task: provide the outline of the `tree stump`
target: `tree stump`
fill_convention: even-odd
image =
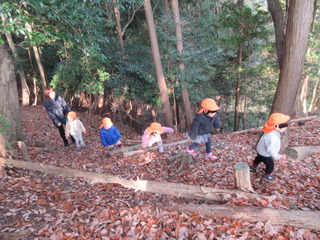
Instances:
[[[167,159],[167,164],[170,165],[175,162],[178,161],[181,163],[175,172],[176,173],[178,173],[186,166],[190,167],[189,166],[195,163],[195,160],[193,156],[185,152],[180,152],[180,153]]]
[[[320,146],[303,146],[301,147],[294,147],[286,149],[286,150],[285,154],[289,157],[293,159],[298,160],[304,159],[304,158],[309,156],[315,153],[319,153],[320,151]]]
[[[254,192],[254,191],[251,184],[250,175],[250,171],[249,167],[246,163],[242,162],[239,162],[234,165],[234,185],[236,189],[239,189],[245,191]]]

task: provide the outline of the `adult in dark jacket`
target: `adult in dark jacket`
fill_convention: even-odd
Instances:
[[[63,125],[65,125],[67,121],[67,117],[66,116],[71,110],[69,106],[66,103],[62,96],[61,96],[57,94],[56,93],[53,88],[46,88],[45,91],[45,95],[47,100],[45,102],[45,108],[49,117],[52,121],[54,125],[58,128],[60,135],[64,142],[65,147],[69,146],[68,140],[66,138],[64,127]],[[74,141],[73,137],[71,141]]]
[[[212,142],[210,134],[213,128],[213,127],[219,131],[220,125],[219,119],[216,113],[219,109],[219,108],[213,99],[208,98],[203,100],[201,104],[201,108],[196,115],[192,123],[191,128],[189,134],[189,138],[193,143],[186,149],[187,153],[188,153],[194,156],[197,154],[193,151],[202,143],[206,143],[206,157],[212,160],[218,159],[212,152],[211,149]]]

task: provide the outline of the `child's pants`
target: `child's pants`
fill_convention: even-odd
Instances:
[[[267,174],[271,174],[273,172],[274,168],[274,162],[272,158],[273,157],[265,157],[258,154],[255,159],[254,162],[255,166],[254,167],[258,166],[262,161],[266,166],[266,168],[265,173]]]
[[[212,142],[210,135],[207,139],[206,144],[206,153],[210,153],[213,151],[211,150]],[[193,150],[199,147],[200,143],[196,142],[193,142],[189,147],[190,150]]]
[[[76,146],[79,147],[83,145],[84,145],[84,140],[83,142],[82,134],[78,135],[74,135],[73,137],[75,140]]]

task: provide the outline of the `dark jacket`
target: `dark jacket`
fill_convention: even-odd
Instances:
[[[217,129],[218,128],[220,128],[220,122],[217,114],[215,114],[213,118],[210,118],[206,116],[204,112],[199,114],[196,114],[196,115],[192,123],[191,128],[189,133],[189,137],[194,140],[197,136],[198,135],[210,134],[212,130],[213,127]]]
[[[113,126],[109,129],[104,128],[101,128],[100,133],[100,137],[102,145],[105,146],[112,145],[116,143],[119,139],[120,138],[122,138],[122,136],[121,134],[115,126]]]
[[[62,96],[58,95],[56,95],[54,99],[48,99],[45,103],[45,107],[48,114],[53,123],[53,124],[57,126],[59,123],[64,124],[67,122],[67,116],[66,118],[67,113],[71,111],[70,107],[68,106]]]

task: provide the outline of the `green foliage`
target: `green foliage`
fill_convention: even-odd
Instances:
[[[7,151],[10,147],[10,146],[14,145],[14,142],[9,141],[9,140],[12,135],[10,133],[10,125],[11,125],[10,121],[5,120],[5,116],[1,114],[0,115],[0,134],[6,139],[5,144],[6,144],[5,148]]]

